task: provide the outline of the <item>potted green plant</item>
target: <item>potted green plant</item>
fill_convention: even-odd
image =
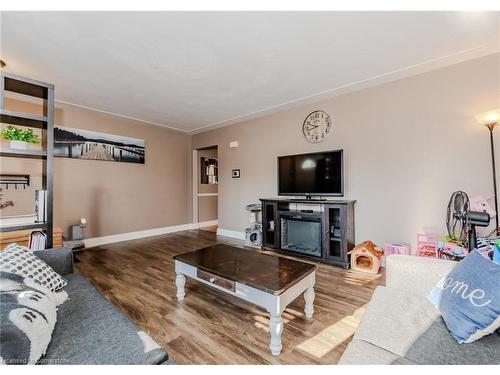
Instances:
[[[32,129],[21,129],[10,125],[1,131],[1,136],[6,140],[10,141],[10,147],[16,149],[28,149],[28,143],[39,144],[40,142],[38,135],[35,134]]]

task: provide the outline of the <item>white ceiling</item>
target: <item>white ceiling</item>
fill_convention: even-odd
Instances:
[[[500,13],[430,12],[256,12],[72,12],[2,12],[1,17],[1,33],[0,56],[8,64],[5,70],[56,84],[56,100],[190,132],[221,126],[357,89],[500,51]]]

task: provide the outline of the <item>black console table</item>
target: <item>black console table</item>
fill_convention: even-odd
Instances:
[[[262,205],[263,249],[271,250],[285,254],[302,257],[312,260],[341,266],[345,268],[349,268],[349,257],[347,253],[353,248],[355,243],[354,232],[354,205],[356,201],[350,200],[327,200],[289,199],[275,198],[273,199],[261,199]]]

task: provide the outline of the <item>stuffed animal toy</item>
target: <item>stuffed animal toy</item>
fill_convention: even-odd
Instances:
[[[373,242],[369,241],[364,241],[353,248],[348,254],[352,255],[351,256],[351,268],[358,271],[377,274],[379,270],[381,265],[381,259],[383,255],[383,249],[376,246]]]

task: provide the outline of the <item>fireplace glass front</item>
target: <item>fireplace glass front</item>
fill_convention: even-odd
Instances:
[[[281,249],[310,256],[321,257],[321,219],[285,217],[281,217]]]

